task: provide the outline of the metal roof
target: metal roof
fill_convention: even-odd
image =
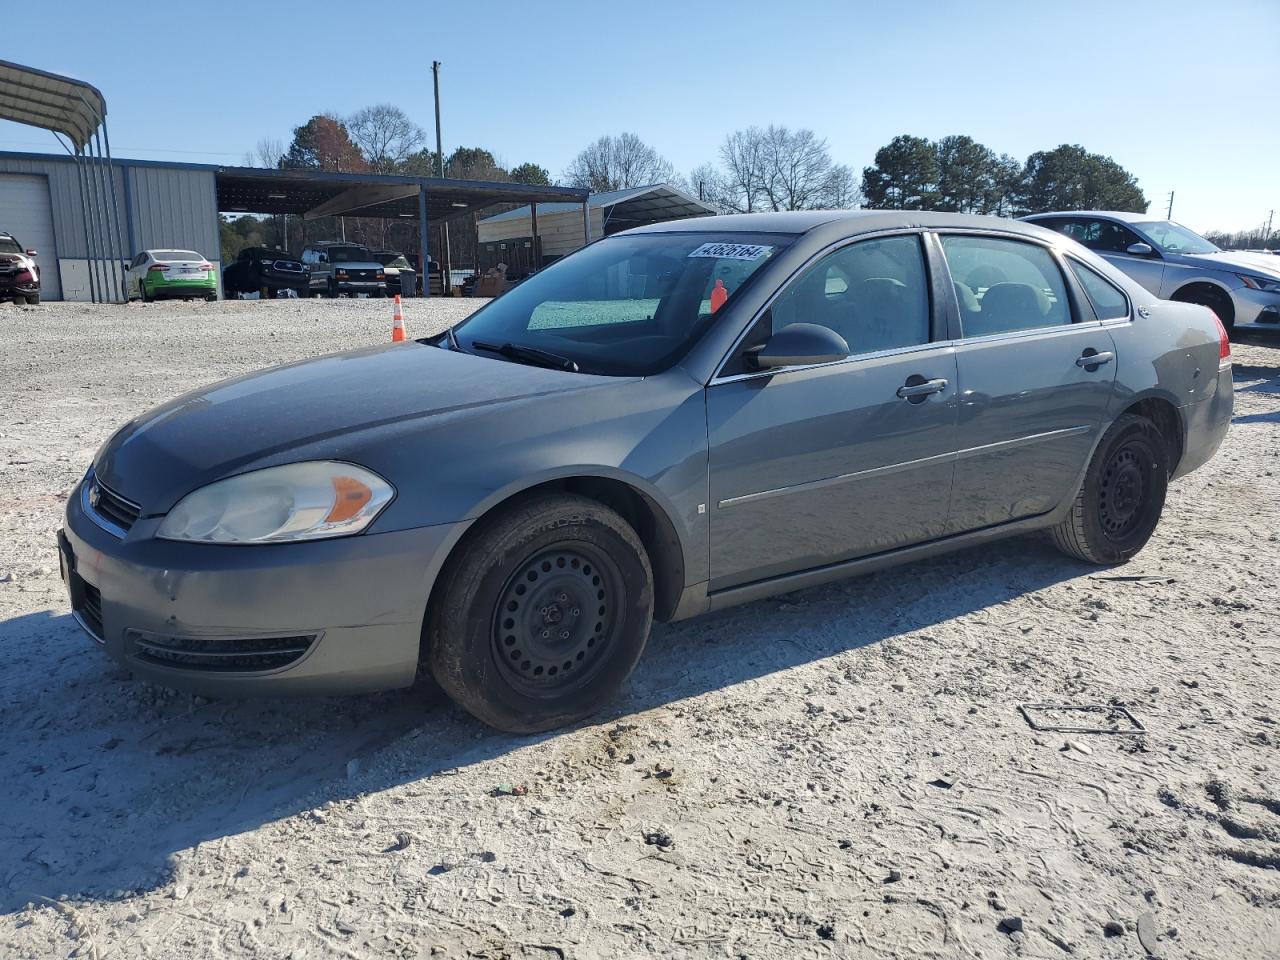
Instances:
[[[234,167],[214,167],[219,210],[223,212],[244,212],[268,214],[300,214],[306,219],[337,215],[417,218],[419,210],[418,195],[420,187],[426,190],[428,219],[438,221],[471,213],[497,203],[527,204],[544,200],[562,201],[566,208],[580,207],[588,192],[579,188],[532,185],[516,183],[330,172],[305,169],[273,169]]]
[[[0,118],[52,131],[66,136],[78,152],[83,151],[96,130],[106,117],[105,99],[97,88],[85,82],[6,61],[0,60]]]
[[[590,208],[605,208],[605,222],[622,222],[648,223],[655,221],[712,215],[717,212],[715,208],[668,184],[661,183],[592,194],[586,199]],[[539,203],[537,208],[539,217],[578,209],[579,203]],[[530,217],[527,209],[516,209],[485,218],[482,222],[491,223]]]

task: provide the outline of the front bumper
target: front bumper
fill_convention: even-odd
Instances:
[[[141,518],[122,540],[99,525],[82,498],[81,483],[69,498],[60,544],[75,617],[110,656],[150,682],[212,695],[346,694],[411,685],[416,674],[423,617],[430,588],[449,549],[468,525],[461,523],[303,543],[248,546],[190,544],[154,539],[159,518]]]
[[[1234,327],[1239,328],[1270,329],[1280,329],[1280,294],[1252,290],[1247,288],[1239,288],[1232,292],[1233,305],[1235,310]]]
[[[339,280],[334,283],[338,293],[356,294],[363,293],[375,295],[379,293],[385,294],[388,285],[383,281],[359,281]]]

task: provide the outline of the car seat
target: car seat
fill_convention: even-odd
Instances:
[[[1044,293],[1029,284],[1002,282],[987,289],[980,302],[981,312],[970,319],[966,335],[979,336],[1044,325],[1050,304]]]

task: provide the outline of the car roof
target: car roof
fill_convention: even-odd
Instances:
[[[680,219],[639,227],[623,232],[627,235],[670,232],[763,233],[802,234],[828,224],[841,223],[850,235],[890,229],[917,228],[946,228],[999,230],[1044,238],[1043,228],[1025,222],[993,216],[948,213],[931,211],[867,210],[826,210],[740,214]]]
[[[1040,213],[1029,215],[1025,219],[1030,220],[1043,217],[1102,217],[1130,223],[1147,222],[1160,219],[1157,215],[1120,211],[1081,210],[1073,211],[1057,211]]]

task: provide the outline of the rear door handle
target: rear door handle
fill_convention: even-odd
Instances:
[[[1077,358],[1075,362],[1077,366],[1087,368],[1100,366],[1110,362],[1115,359],[1115,353],[1106,350],[1105,352],[1087,353]]]
[[[944,379],[935,379],[931,380],[924,380],[914,383],[909,383],[897,389],[896,394],[899,398],[908,399],[922,399],[930,395],[944,391],[948,386],[948,381]]]

